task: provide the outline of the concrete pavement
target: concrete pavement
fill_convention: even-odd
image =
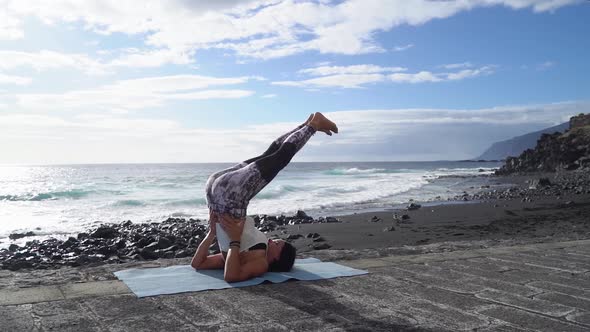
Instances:
[[[114,279],[111,272],[122,266],[25,272],[0,271],[0,331],[394,331],[398,330],[421,331],[581,331],[590,330],[590,240],[582,240],[438,253],[361,259],[338,262],[345,265],[370,270],[370,275],[309,282],[294,281],[280,284],[267,284],[252,287],[179,294],[137,299],[122,282]],[[135,263],[135,266],[159,266],[161,262]]]

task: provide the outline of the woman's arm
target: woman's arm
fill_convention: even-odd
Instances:
[[[209,231],[205,238],[201,242],[191,262],[191,266],[196,269],[222,269],[224,266],[224,261],[223,257],[221,253],[214,255],[208,255],[209,251],[209,248],[215,239],[216,235],[216,217],[210,214]]]
[[[230,248],[225,264],[224,276],[224,280],[228,282],[238,282],[262,275],[268,270],[268,263],[264,257],[251,261],[243,265],[240,264],[239,249]]]
[[[206,238],[201,242],[191,262],[191,266],[196,269],[222,269],[224,266],[224,261],[223,257],[221,253],[213,255],[208,255],[210,247],[215,237],[208,234]]]

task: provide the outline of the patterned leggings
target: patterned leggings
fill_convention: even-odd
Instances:
[[[245,161],[232,167],[216,172],[209,177],[206,186],[206,194],[208,207],[215,212],[232,214],[235,218],[244,218],[250,200],[268,184],[290,161],[296,153],[300,150],[316,131],[312,127],[303,124],[276,139],[262,155]]]

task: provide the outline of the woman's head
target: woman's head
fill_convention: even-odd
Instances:
[[[272,272],[285,272],[290,271],[294,263],[296,255],[296,250],[294,246],[289,243],[282,240],[270,240],[269,243],[269,266],[268,270]]]

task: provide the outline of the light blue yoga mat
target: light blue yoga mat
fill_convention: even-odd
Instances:
[[[223,270],[207,270],[197,271],[189,265],[182,265],[159,268],[130,269],[114,272],[115,276],[126,284],[136,296],[140,297],[187,292],[250,286],[259,284],[265,281],[280,283],[290,279],[305,280],[315,280],[367,274],[368,272],[329,262],[322,262],[314,257],[305,259],[296,259],[293,269],[288,272],[268,272],[259,277],[240,282],[230,283],[223,280]]]

